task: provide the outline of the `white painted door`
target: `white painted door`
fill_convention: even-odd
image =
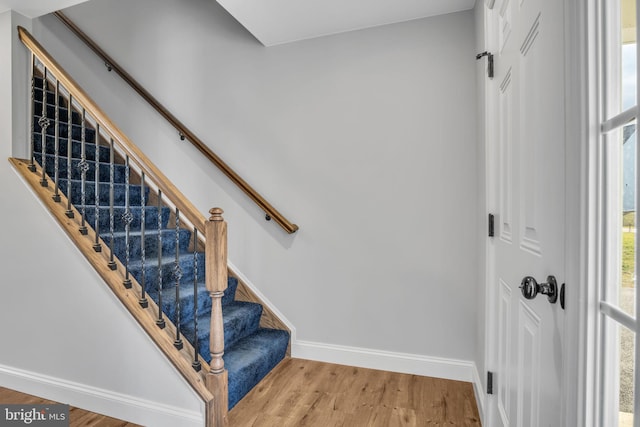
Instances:
[[[492,10],[487,11],[488,48],[495,56],[495,77],[487,85],[487,193],[490,212],[495,214],[495,235],[488,244],[488,328],[488,367],[494,372],[493,393],[488,400],[488,426],[561,427],[564,313],[559,300],[553,305],[543,293],[530,300],[524,298],[519,287],[524,276],[532,276],[541,284],[552,274],[562,286],[565,274],[564,230],[565,152],[563,0],[497,0]]]

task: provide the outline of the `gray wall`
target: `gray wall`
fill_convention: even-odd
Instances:
[[[465,360],[476,359],[477,311],[483,280],[478,271],[478,233],[479,179],[476,139],[476,73],[473,10],[268,48],[264,48],[219,6],[210,0],[94,0],[64,11],[273,204],[302,228],[290,237],[273,224],[265,222],[260,211],[154,113],[96,58],[53,17],[44,17],[35,24],[34,33],[101,106],[203,212],[214,206],[224,207],[229,225],[230,260],[295,326],[299,340]]]

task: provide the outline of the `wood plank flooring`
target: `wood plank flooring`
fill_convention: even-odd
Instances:
[[[290,358],[280,364],[229,413],[229,427],[275,427],[294,426],[343,427],[444,426],[481,426],[472,385],[469,383],[330,364]]]
[[[74,407],[70,407],[69,417],[70,421],[70,427],[141,427],[139,425],[98,414]],[[0,387],[0,403],[5,404],[42,404],[57,403],[52,401],[29,395],[5,388]]]
[[[229,413],[229,427],[297,427],[301,426],[320,427],[366,427],[425,426],[430,427],[449,426],[481,427],[472,385],[468,383],[406,374],[402,374],[289,358],[282,362]],[[70,427],[140,427],[131,423],[72,407],[70,411]],[[0,387],[0,403],[21,403],[28,404],[53,403],[50,401]]]

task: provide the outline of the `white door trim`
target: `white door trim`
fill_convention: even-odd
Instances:
[[[495,150],[497,145],[491,142],[496,140],[497,134],[496,128],[488,118],[496,116],[495,105],[492,89],[492,85],[496,83],[485,77],[484,82],[485,103],[484,101],[485,113],[483,119],[485,123],[485,184],[486,214],[498,212],[495,193],[492,189],[496,188],[496,176],[495,169],[491,167],[496,156]],[[495,249],[493,240],[498,237],[486,239],[485,249],[486,253],[485,262],[485,345],[485,371],[496,372],[497,354],[495,346],[496,340],[494,331],[497,329],[495,324],[493,286],[495,275],[494,267]],[[492,24],[493,4],[483,8],[484,34],[484,46],[487,51],[494,53],[498,50],[498,43],[496,31]],[[491,406],[496,404],[495,400],[496,390],[493,395],[486,395],[483,425],[493,425],[494,423]]]
[[[597,23],[596,0],[565,0],[565,35],[566,127],[566,223],[567,295],[565,344],[569,350],[564,353],[564,418],[566,426],[596,427],[598,418],[595,392],[598,388],[597,361],[598,312],[597,307],[598,279],[601,269],[599,245],[600,235],[599,200],[595,197],[600,181],[598,166],[598,129],[592,129],[592,124],[597,122],[598,101],[597,96],[597,44],[595,27]]]

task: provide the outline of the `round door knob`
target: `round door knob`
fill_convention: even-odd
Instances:
[[[525,298],[530,300],[535,298],[539,293],[547,295],[549,303],[556,303],[558,296],[558,289],[557,282],[554,276],[548,276],[546,283],[539,283],[531,276],[526,276],[522,281],[520,287],[522,294]]]

